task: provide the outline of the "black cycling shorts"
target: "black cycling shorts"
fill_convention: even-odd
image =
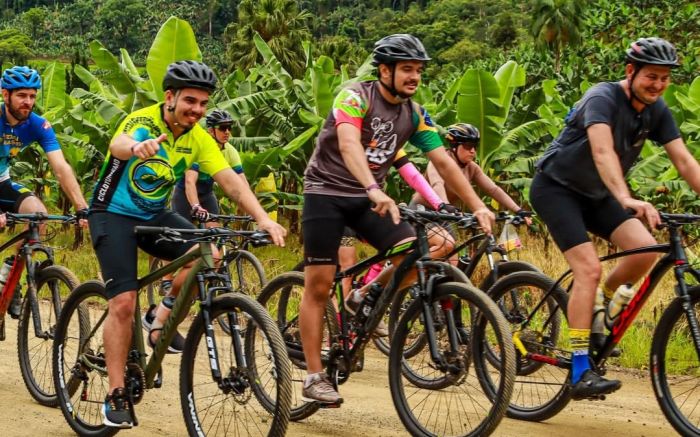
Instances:
[[[587,231],[605,239],[609,241],[611,235],[622,223],[631,218],[618,201],[610,194],[602,199],[593,199],[582,195],[564,186],[538,171],[533,179],[530,190],[530,203],[537,214],[547,226],[550,233],[555,242],[562,252],[579,245],[590,241]]]
[[[137,247],[155,257],[166,260],[172,260],[186,253],[195,244],[164,241],[157,242],[159,235],[135,235],[134,226],[159,226],[194,229],[194,225],[184,218],[170,210],[166,210],[151,220],[143,220],[107,212],[91,212],[88,219],[93,248],[97,256],[108,296],[110,299],[123,292],[137,289]]]
[[[3,212],[17,213],[22,202],[26,198],[35,195],[32,191],[18,183],[13,182],[9,179],[6,180],[0,183],[0,210]]]
[[[304,240],[304,255],[305,263],[318,265],[337,264],[338,252],[345,225],[354,230],[357,234],[371,245],[380,251],[386,250],[401,241],[415,236],[414,230],[407,222],[401,222],[396,226],[389,215],[382,217],[371,210],[371,203],[367,197],[347,197],[313,194],[305,194],[302,218],[302,228]]]
[[[177,187],[173,190],[171,202],[172,210],[188,220],[191,220],[191,206],[186,196],[184,189]],[[206,209],[210,214],[219,214],[219,208],[217,199],[213,191],[206,193],[198,193],[198,197],[201,207]]]

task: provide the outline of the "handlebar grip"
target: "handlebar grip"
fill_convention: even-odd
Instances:
[[[167,232],[168,228],[164,227],[142,226],[135,226],[134,229],[134,233],[137,234],[162,234]]]

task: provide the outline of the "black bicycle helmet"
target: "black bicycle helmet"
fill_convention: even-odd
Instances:
[[[666,66],[673,68],[680,66],[677,53],[675,47],[669,42],[661,38],[654,37],[648,38],[641,38],[632,43],[626,52],[627,62],[629,63],[648,64]]]
[[[233,120],[230,114],[226,111],[220,109],[216,109],[206,116],[206,124],[207,128],[213,128],[220,125],[225,124],[232,124]]]
[[[480,141],[480,132],[475,126],[465,123],[458,123],[452,125],[447,128],[447,132],[446,139],[450,145],[453,148],[465,143],[475,144],[478,145]]]
[[[416,37],[409,34],[394,34],[383,38],[376,42],[374,46],[372,63],[375,67],[380,64],[392,64],[398,61],[408,61],[412,60],[425,62],[431,59],[428,55],[421,41]]]
[[[212,70],[206,64],[196,61],[177,61],[169,65],[163,80],[163,90],[173,89],[177,90],[183,88],[195,88],[202,89],[209,92],[213,92],[216,89],[217,79]]]

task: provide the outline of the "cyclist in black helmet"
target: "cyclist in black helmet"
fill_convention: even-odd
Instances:
[[[574,281],[568,308],[571,343],[573,350],[571,380],[573,399],[582,399],[612,392],[620,387],[620,381],[603,379],[589,366],[588,353],[595,353],[604,334],[606,303],[618,292],[617,301],[631,293],[629,286],[643,276],[655,260],[656,254],[641,254],[621,259],[596,292],[601,276],[601,267],[587,231],[607,239],[624,250],[655,244],[654,238],[641,222],[643,218],[652,229],[660,223],[659,214],[653,205],[633,197],[625,181],[625,175],[638,157],[647,139],[663,146],[679,173],[696,192],[700,193],[700,166],[686,148],[672,114],[661,96],[670,82],[672,69],[679,66],[678,56],[672,44],[660,38],[641,38],[631,44],[626,53],[625,79],[617,82],[600,83],[589,89],[568,114],[564,128],[537,163],[537,172],[532,182],[530,196],[532,206],[547,225],[552,236],[572,268]],[[635,211],[632,218],[626,210]],[[594,301],[596,311],[593,319]]]
[[[419,86],[425,62],[430,59],[419,39],[406,33],[385,37],[375,44],[372,61],[377,68],[378,80],[353,84],[341,91],[335,98],[331,113],[326,120],[305,173],[302,225],[304,237],[305,288],[300,311],[300,327],[308,373],[302,392],[303,400],[325,404],[340,404],[342,399],[322,370],[320,350],[322,321],[330,287],[336,267],[338,250],[345,225],[351,228],[361,237],[381,251],[416,237],[411,226],[399,221],[399,212],[395,202],[382,191],[382,184],[398,152],[407,141],[422,150],[450,184],[457,187],[457,194],[474,212],[485,230],[489,232],[494,217],[474,192],[455,163],[447,154],[426,110],[410,100]],[[376,280],[382,284],[388,273],[383,272]]]
[[[197,61],[178,61],[169,66],[163,80],[164,102],[133,112],[124,119],[114,135],[93,194],[89,219],[90,233],[109,298],[109,313],[105,322],[104,348],[110,387],[103,407],[104,425],[126,429],[133,426],[124,388],[124,368],[132,335],[131,331],[136,301],[137,275],[137,247],[160,259],[171,260],[182,255],[194,246],[160,241],[151,237],[135,236],[133,229],[136,225],[194,228],[189,221],[166,208],[174,184],[195,161],[201,169],[211,175],[229,197],[234,200],[257,221],[259,228],[268,231],[276,244],[283,245],[286,232],[280,225],[270,220],[247,185],[242,182],[223,157],[215,140],[197,123],[205,113],[210,93],[216,88],[216,77],[209,67]],[[164,298],[156,313],[147,341],[153,348],[174,300]],[[174,279],[172,296],[177,295],[188,267]],[[181,352],[182,336],[176,336],[170,346],[170,352]]]

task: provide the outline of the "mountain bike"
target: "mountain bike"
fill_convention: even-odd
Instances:
[[[27,224],[27,228],[0,246],[0,252],[20,244],[18,253],[12,257],[12,265],[0,298],[0,340],[5,340],[5,315],[15,293],[21,293],[20,280],[24,272],[26,292],[22,302],[18,328],[18,355],[22,377],[29,392],[36,401],[45,406],[56,406],[58,402],[54,388],[51,372],[51,352],[56,322],[62,306],[62,301],[79,282],[75,274],[65,267],[55,265],[54,248],[45,244],[51,237],[41,237],[40,226],[45,223],[51,221],[67,224],[77,224],[76,216],[48,215],[43,213],[21,214],[6,213],[7,225]]]
[[[239,239],[226,238],[217,245],[222,257],[220,268],[228,270],[232,280],[233,290],[253,296],[257,295],[267,281],[262,263],[250,250],[252,243],[241,234]],[[216,222],[227,228],[245,227],[254,220],[249,215],[225,215],[209,214],[208,222]],[[160,299],[164,294],[163,287],[159,287],[159,283],[152,283],[146,289],[149,306],[159,303]],[[164,265],[160,259],[154,258],[149,262],[149,272],[155,271]]]
[[[601,349],[590,356],[594,370],[600,374],[605,374],[607,361],[653,291],[667,272],[673,270],[675,297],[662,313],[652,338],[650,362],[650,374],[654,391],[662,411],[673,427],[682,435],[700,435],[700,410],[696,409],[700,401],[700,296],[700,271],[690,264],[682,239],[683,226],[700,223],[700,215],[660,213],[663,228],[667,229],[669,242],[621,252],[601,257],[601,262],[641,253],[658,253],[662,254],[631,300],[617,318]],[[516,388],[508,410],[508,416],[524,420],[541,421],[553,417],[570,402],[570,355],[567,332],[566,314],[568,295],[560,286],[572,273],[568,271],[555,281],[540,273],[518,272],[501,279],[488,291],[492,298],[500,303],[506,317],[511,325],[518,358]],[[489,382],[485,377],[485,390],[491,390]]]
[[[133,413],[133,406],[141,401],[146,389],[159,388],[162,384],[161,363],[179,324],[184,320],[196,300],[198,309],[187,335],[180,368],[180,401],[189,435],[226,435],[243,432],[252,435],[283,436],[287,428],[291,398],[291,366],[282,337],[270,315],[250,296],[232,292],[230,276],[216,266],[212,254],[212,243],[228,238],[240,238],[241,232],[261,244],[269,244],[267,233],[251,231],[234,231],[226,228],[182,229],[136,226],[135,233],[159,234],[162,239],[179,242],[198,241],[198,247],[157,270],[139,279],[139,290],[194,260],[194,265],[188,274],[148,362],[141,330],[141,320],[138,301],[134,319],[132,344],[125,369],[125,387],[129,397],[129,410]],[[53,350],[53,373],[62,413],[73,430],[83,436],[107,436],[115,434],[119,429],[103,426],[100,410],[109,386],[103,347],[103,325],[108,309],[108,300],[103,283],[89,280],[75,289],[64,305],[56,330],[56,340]],[[219,317],[227,317],[228,333],[212,322]]]
[[[393,402],[403,423],[412,435],[432,435],[447,430],[458,435],[487,435],[493,431],[502,418],[509,399],[514,375],[515,356],[502,314],[484,292],[472,286],[459,270],[449,264],[430,259],[426,228],[427,221],[442,220],[472,222],[474,217],[415,211],[400,207],[402,218],[416,227],[417,239],[388,249],[345,270],[336,273],[333,287],[338,313],[329,299],[323,323],[324,334],[321,357],[326,372],[336,387],[346,382],[353,371],[359,371],[364,349],[372,333],[385,313],[402,279],[414,269],[418,271],[419,292],[396,326],[389,359],[389,379]],[[313,414],[323,405],[303,402],[300,396],[306,365],[299,333],[298,312],[304,288],[304,274],[300,272],[287,272],[273,279],[265,286],[258,299],[273,316],[281,330],[291,360],[296,368],[293,376],[296,388],[290,419],[300,420]],[[350,315],[344,303],[341,281],[365,271],[369,266],[398,255],[406,255],[384,288],[375,285],[369,293],[377,300],[364,321]],[[499,366],[490,366],[491,378],[498,381],[496,389],[487,397],[474,378],[473,366],[489,364],[481,360],[483,341],[460,341],[455,326],[455,319],[468,319],[473,339],[486,337],[500,345]],[[421,361],[431,363],[430,372],[422,375],[424,384],[414,384],[404,377],[404,369]],[[414,351],[410,357],[404,357],[404,352],[416,335],[425,335],[427,339],[420,351]],[[454,313],[459,302],[461,314]],[[441,414],[430,414],[439,408]],[[460,282],[453,281],[456,276],[460,276]]]
[[[454,256],[462,253],[469,248],[473,248],[471,254],[464,255],[459,257],[457,267],[471,280],[475,275],[475,271],[485,257],[488,271],[479,284],[479,288],[486,292],[493,284],[499,278],[518,271],[540,271],[537,267],[527,262],[510,260],[508,256],[508,251],[498,243],[495,237],[478,231],[478,223],[469,223],[470,227],[465,229],[476,232],[472,236],[456,246],[443,259],[448,260]],[[389,338],[374,337],[373,341],[376,347],[383,353],[388,356],[389,352],[391,334],[403,311],[411,302],[416,289],[409,287],[397,292],[384,320],[389,327]],[[532,213],[526,213],[522,215],[513,215],[501,213],[497,217],[497,222],[501,222],[507,225],[519,226],[525,223],[524,218]],[[455,230],[459,224],[445,224]],[[458,327],[462,327],[459,320],[457,321]]]

